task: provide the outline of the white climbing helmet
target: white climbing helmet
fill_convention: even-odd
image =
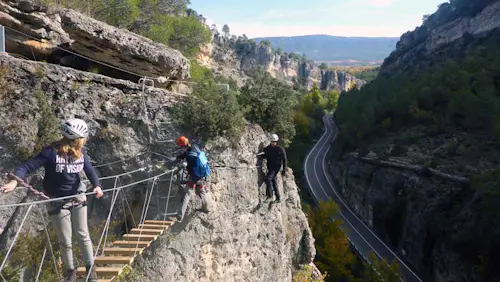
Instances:
[[[87,138],[88,136],[88,127],[85,121],[84,121],[80,119],[70,119],[62,123],[61,130],[61,134],[65,137],[72,140],[74,139],[83,138]]]
[[[273,142],[277,142],[279,139],[278,135],[276,134],[272,134],[270,139],[272,143]]]

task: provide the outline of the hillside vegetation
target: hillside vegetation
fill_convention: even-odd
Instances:
[[[135,33],[142,35],[180,51],[186,56],[191,57],[195,55],[199,50],[201,44],[209,42],[211,38],[211,32],[199,20],[196,12],[187,8],[189,0],[115,0],[111,1],[99,0],[63,0],[59,1],[51,0],[42,0],[46,4],[73,9],[89,15],[91,17],[117,27],[127,29]]]
[[[334,156],[337,164],[333,168],[337,180],[344,185],[341,190],[347,200],[358,207],[365,220],[372,220],[374,228],[379,234],[398,249],[422,274],[425,281],[499,281],[500,273],[497,267],[499,243],[496,239],[500,231],[496,228],[500,215],[499,203],[500,167],[500,75],[500,32],[498,28],[498,12],[500,0],[483,0],[477,1],[455,0],[441,5],[435,14],[424,17],[424,25],[404,35],[397,49],[385,61],[377,78],[359,90],[353,90],[341,95],[335,117],[339,131],[339,149]],[[448,29],[463,32],[460,38],[449,37],[441,44],[436,43],[436,38],[451,33]],[[425,241],[417,241],[424,233]]]
[[[500,89],[500,82],[497,74],[500,70],[500,40],[495,36],[479,44],[462,59],[448,61],[444,66],[423,72],[409,73],[398,73],[391,76],[377,79],[360,90],[353,90],[342,96],[336,114],[336,119],[341,129],[341,135],[349,144],[354,145],[368,135],[389,129],[396,129],[409,124],[434,124],[441,127],[450,126],[456,126],[468,131],[476,131],[500,137],[500,99],[497,94]]]

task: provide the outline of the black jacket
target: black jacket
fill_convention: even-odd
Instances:
[[[281,166],[283,162],[283,166],[286,170],[287,164],[287,159],[285,149],[277,145],[276,146],[268,145],[264,150],[264,152],[263,157],[266,158],[267,162],[267,166],[268,170],[273,170],[278,171],[281,167]]]

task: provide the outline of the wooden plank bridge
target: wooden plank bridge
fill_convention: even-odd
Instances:
[[[116,278],[129,266],[133,263],[134,259],[144,251],[155,240],[166,231],[174,222],[169,221],[145,220],[144,224],[140,224],[135,228],[131,229],[129,234],[123,235],[122,240],[113,242],[111,247],[104,249],[104,255],[96,257],[94,265],[100,282],[111,282]],[[86,271],[85,267],[80,267],[76,270],[78,271],[79,281],[85,281],[86,275]]]

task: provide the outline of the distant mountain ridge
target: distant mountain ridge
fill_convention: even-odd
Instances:
[[[394,50],[399,39],[398,37],[346,37],[326,35],[307,35],[303,36],[279,37],[266,37],[254,38],[258,42],[268,40],[274,48],[280,48],[287,52],[292,52],[306,55],[308,59],[316,61],[328,62],[337,61],[342,61],[351,64],[359,63],[366,64],[377,62],[381,62],[385,58]]]

